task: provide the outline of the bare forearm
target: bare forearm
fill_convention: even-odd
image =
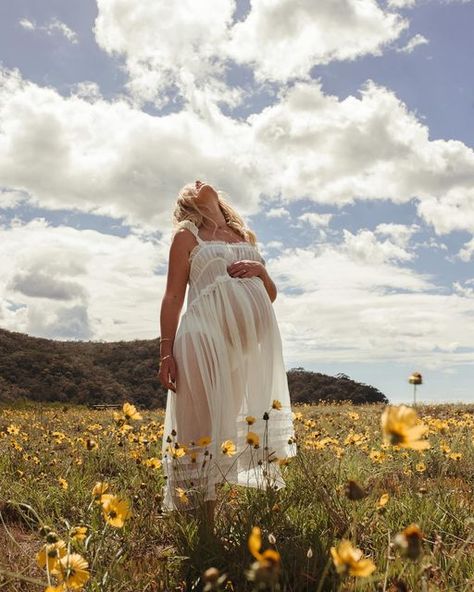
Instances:
[[[263,281],[266,290],[272,303],[275,301],[277,294],[277,289],[275,285],[264,266],[262,266],[262,270],[259,276]]]
[[[160,315],[160,355],[162,356],[171,353],[175,336],[177,329],[180,314],[183,303],[181,299],[165,296],[162,301]],[[161,345],[161,338],[173,338],[164,340]]]

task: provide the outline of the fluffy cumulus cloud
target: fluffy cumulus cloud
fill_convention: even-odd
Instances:
[[[271,177],[273,185],[265,188],[268,193],[281,193],[287,201],[298,200],[304,197],[323,204],[343,206],[358,199],[369,200],[388,199],[400,205],[416,198],[418,205],[418,213],[441,234],[457,229],[474,231],[472,188],[474,184],[474,151],[458,140],[429,140],[429,129],[419,121],[396,96],[393,92],[369,80],[360,91],[360,99],[351,95],[342,101],[333,96],[324,95],[318,83],[298,83],[280,93],[279,102],[248,118],[252,126],[255,139],[254,144],[275,168]]]
[[[459,168],[459,173],[464,170],[467,175],[466,182],[457,184],[452,187],[445,187],[445,192],[435,195],[426,193],[418,206],[418,212],[428,223],[432,224],[438,234],[442,234],[449,233],[454,230],[464,230],[470,232],[474,232],[474,178],[473,174],[469,172],[469,166]]]
[[[351,60],[366,54],[380,55],[385,46],[398,38],[409,25],[408,21],[396,13],[384,10],[375,0],[299,0],[267,0],[250,3],[250,8],[243,21],[235,22],[233,16],[236,9],[236,0],[184,0],[172,6],[162,0],[147,3],[130,0],[98,0],[98,14],[94,29],[98,44],[110,54],[123,56],[130,79],[128,87],[137,103],[153,101],[160,107],[179,96],[186,101],[198,104],[203,97],[235,106],[249,95],[243,86],[231,88],[222,81],[230,62],[248,67],[257,83],[286,82],[295,78],[308,78],[312,67],[335,60]]]
[[[315,228],[322,226],[327,226],[332,218],[333,218],[333,214],[330,213],[322,214],[314,212],[306,212],[299,216],[299,220],[303,221],[308,223]]]
[[[228,46],[223,51],[236,62],[251,66],[257,81],[273,81],[282,83],[294,78],[308,78],[311,67],[337,60],[352,60],[360,56],[369,54],[380,55],[383,47],[398,38],[409,25],[408,21],[396,13],[387,12],[374,0],[301,0],[297,2],[290,0],[265,0],[251,3],[251,10],[243,22],[236,23],[232,29]]]
[[[234,104],[239,101],[240,93],[226,86],[221,79],[225,69],[225,62],[218,56],[225,45],[235,6],[234,0],[182,0],[171,5],[163,0],[155,0],[151,2],[136,2],[132,0],[97,0],[98,14],[94,27],[97,43],[110,54],[124,56],[126,69],[129,75],[128,87],[137,104],[147,101],[154,101],[159,107],[169,102],[169,94],[190,99],[198,88],[205,88],[208,97]]]
[[[4,70],[0,74],[0,177],[3,185],[10,188],[8,193],[0,193],[0,201],[10,207],[18,192],[26,192],[34,203],[50,209],[72,209],[120,218],[133,225],[159,229],[170,223],[172,209],[178,188],[197,177],[206,178],[232,195],[236,193],[238,206],[248,213],[256,210],[259,181],[265,173],[262,163],[257,163],[248,127],[216,112],[214,121],[204,121],[195,113],[188,111],[157,117],[132,108],[126,101],[118,100],[112,103],[99,98],[83,97],[76,93],[70,97],[63,97],[53,89],[38,86],[22,79],[18,71]],[[229,161],[234,161],[234,167],[229,169]],[[236,144],[241,154],[235,155]]]
[[[0,285],[0,324],[4,328],[46,338],[119,340],[139,334],[146,338],[155,338],[159,319],[159,297],[164,289],[165,277],[156,273],[166,262],[168,247],[160,242],[145,241],[136,236],[119,237],[90,230],[78,230],[65,226],[51,226],[43,219],[36,219],[28,223],[16,221],[12,224],[0,226],[0,266],[2,270],[2,281]]]
[[[342,207],[358,199],[369,200],[389,199],[400,205],[416,198],[419,215],[440,235],[458,229],[474,231],[474,151],[458,140],[429,140],[429,131],[393,92],[370,81],[360,90],[360,97],[349,96],[343,100],[323,93],[318,82],[301,82],[279,93],[279,101],[242,121],[225,115],[216,108],[206,121],[191,109],[163,116],[153,116],[133,108],[121,99],[111,103],[99,98],[63,97],[53,89],[40,87],[21,79],[19,73],[3,70],[0,80],[0,176],[10,192],[26,191],[34,202],[48,208],[67,208],[125,218],[128,223],[158,228],[169,223],[174,198],[180,185],[202,175],[234,197],[237,206],[247,214],[256,213],[260,194],[281,195],[284,204],[306,198],[314,202]]]
[[[417,272],[403,263],[411,257],[395,243],[388,241],[378,243],[372,234],[363,230],[355,236],[346,231],[343,243],[322,245],[312,248],[285,248],[276,257],[267,261],[280,291],[275,306],[281,326],[286,359],[290,365],[303,365],[314,360],[315,355],[320,363],[380,362],[409,363],[435,370],[472,364],[474,360],[472,337],[465,327],[472,323],[474,312],[474,291],[468,281],[464,286],[458,282],[455,291],[447,297],[437,285],[433,276]],[[287,293],[284,288],[290,288],[294,293]]]

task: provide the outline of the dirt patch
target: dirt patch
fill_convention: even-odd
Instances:
[[[40,569],[36,562],[36,554],[43,544],[42,538],[37,534],[28,529],[24,525],[18,524],[10,520],[6,520],[2,513],[3,521],[0,521],[0,547],[1,551],[0,570],[17,573],[30,578],[35,578],[41,581],[46,585],[47,581],[44,571]],[[7,592],[33,592],[37,590],[42,592],[45,586],[26,581],[7,575],[0,573],[0,578],[1,590]]]

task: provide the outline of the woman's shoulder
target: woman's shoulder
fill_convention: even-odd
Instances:
[[[181,234],[181,229],[186,229],[196,236],[197,236],[198,229],[196,225],[190,220],[189,219],[185,219],[180,221],[175,224],[174,233],[174,234],[179,233]]]

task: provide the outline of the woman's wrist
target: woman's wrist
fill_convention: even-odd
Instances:
[[[160,338],[159,349],[160,347],[160,356],[169,354],[173,352],[174,337],[162,337],[164,338]]]

